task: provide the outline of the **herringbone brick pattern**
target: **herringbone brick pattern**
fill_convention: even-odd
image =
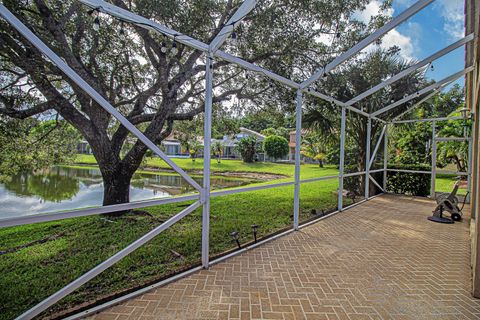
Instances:
[[[387,195],[382,196],[240,255],[164,287],[155,290],[95,315],[95,319],[324,319],[480,319],[480,300],[473,299],[470,294],[471,280],[468,218],[453,225],[436,224],[425,220],[435,205],[430,200]]]

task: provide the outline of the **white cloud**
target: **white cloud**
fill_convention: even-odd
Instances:
[[[414,59],[414,48],[411,37],[402,34],[395,29],[393,29],[385,35],[382,39],[381,48],[387,49],[393,46],[397,46],[401,49],[400,54],[403,58],[408,59]]]
[[[401,49],[400,54],[403,58],[408,59],[414,59],[414,47],[412,38],[410,36],[400,33],[397,29],[393,29],[382,37],[382,41],[380,45],[381,48],[387,49],[393,46],[397,46]],[[381,11],[381,7],[382,3],[378,0],[374,0],[367,4],[364,10],[355,12],[352,16],[352,18],[361,22],[365,23],[369,23],[370,19],[374,16],[378,15]],[[391,8],[382,13],[392,18],[394,12],[395,11]],[[363,52],[368,52],[374,50],[376,44],[372,44],[366,48]],[[409,1],[407,0],[401,0],[404,1]]]
[[[451,37],[455,39],[461,39],[464,35],[464,0],[439,0],[436,5],[439,6],[441,15],[444,19],[444,29]]]
[[[352,18],[361,22],[368,24],[371,18],[379,14],[381,10],[381,2],[378,0],[373,0],[365,6],[365,9],[361,11],[357,11],[352,14]],[[384,12],[387,16],[393,16],[393,9],[389,9]]]

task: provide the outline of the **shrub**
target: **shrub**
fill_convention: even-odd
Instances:
[[[288,142],[285,138],[275,135],[271,135],[267,137],[266,137],[264,141],[263,142],[263,148],[267,155],[276,159],[284,157],[288,154],[289,150]]]
[[[387,190],[393,193],[404,194],[418,196],[428,196],[430,193],[431,174],[423,173],[394,172],[393,172],[388,172],[387,177]],[[389,169],[415,170],[420,171],[430,171],[431,167],[427,165],[415,164],[417,165],[389,164]]]
[[[244,162],[248,163],[252,163],[254,160],[256,152],[257,140],[254,136],[249,136],[239,140],[236,145],[236,148],[239,152]]]

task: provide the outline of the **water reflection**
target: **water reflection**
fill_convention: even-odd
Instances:
[[[103,194],[103,187],[102,178],[99,170],[95,168],[84,168],[54,167],[49,169],[36,172],[26,172],[13,176],[11,180],[0,185],[0,218],[4,218],[39,213],[73,209],[101,205]],[[132,180],[130,192],[131,201],[159,198],[191,192],[195,190],[184,179],[177,175],[170,175],[141,173],[135,174]],[[250,182],[243,180],[212,178],[211,182],[214,189],[244,185]],[[194,178],[198,183],[202,183],[202,178]]]

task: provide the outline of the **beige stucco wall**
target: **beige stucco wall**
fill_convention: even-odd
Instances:
[[[479,225],[480,221],[479,217],[480,199],[479,184],[480,186],[479,153],[480,149],[479,138],[480,133],[479,120],[480,106],[479,102],[480,92],[480,47],[479,43],[480,19],[480,3],[476,0],[465,0],[466,30],[466,34],[473,32],[476,34],[475,41],[466,45],[466,52],[465,56],[466,66],[475,65],[476,67],[474,71],[466,76],[465,82],[466,96],[466,105],[474,114],[475,120],[473,134],[473,155],[471,202],[471,216],[473,217],[471,226],[472,238],[472,251],[473,295],[480,299],[480,256],[479,252],[480,248],[478,244],[480,240]]]

